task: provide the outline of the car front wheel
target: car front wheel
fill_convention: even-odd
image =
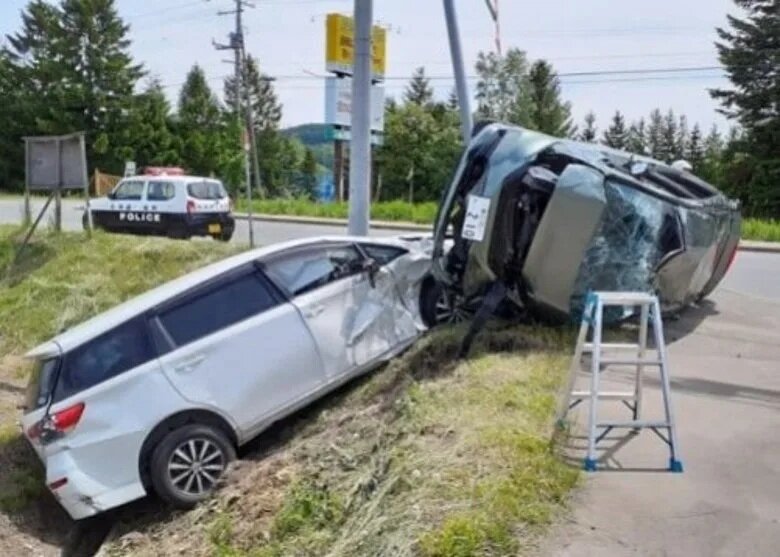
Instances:
[[[189,509],[210,496],[227,470],[227,465],[237,457],[234,447],[221,430],[207,425],[190,424],[171,431],[162,439],[153,452],[150,467],[152,484],[157,494],[173,506],[180,509]]]

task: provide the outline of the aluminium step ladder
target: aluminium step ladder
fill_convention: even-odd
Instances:
[[[630,428],[636,431],[647,428],[655,432],[670,448],[669,471],[682,472],[683,468],[680,460],[671,402],[670,383],[660,306],[656,296],[642,292],[591,292],[587,296],[574,356],[569,374],[568,388],[558,413],[558,424],[562,425],[569,411],[579,403],[588,400],[588,446],[583,468],[591,472],[597,469],[596,445],[615,428]],[[604,307],[640,307],[639,338],[636,344],[602,342]],[[653,421],[641,420],[643,372],[645,367],[659,367],[664,407],[664,419]],[[636,366],[633,392],[603,392],[599,390],[602,370],[608,365]],[[624,421],[600,421],[598,415],[599,400],[620,400],[632,411],[632,419]],[[574,387],[584,353],[591,355],[590,391],[575,391]],[[649,322],[652,326],[656,356],[647,357],[647,336]],[[605,350],[627,353],[625,357],[604,356]],[[592,327],[592,342],[587,342],[588,333]]]

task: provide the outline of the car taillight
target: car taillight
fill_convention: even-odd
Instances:
[[[187,201],[186,209],[188,214],[192,214],[195,211],[196,207],[195,201],[191,200]]]
[[[27,434],[30,439],[34,439],[41,438],[42,442],[52,441],[51,437],[57,438],[70,432],[76,427],[80,420],[85,408],[85,403],[78,403],[44,418],[36,423],[28,429]]]

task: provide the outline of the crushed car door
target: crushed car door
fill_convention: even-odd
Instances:
[[[352,347],[357,365],[364,365],[402,346],[418,334],[422,325],[412,304],[418,303],[420,283],[424,274],[429,268],[429,261],[407,261],[407,250],[399,247],[375,244],[361,243],[359,247],[366,257],[369,263],[366,267],[367,280],[362,281],[361,288],[365,290],[364,302],[356,308],[348,343]]]
[[[353,244],[329,243],[315,246],[309,246],[269,258],[263,261],[264,268],[269,277],[291,297],[293,303],[300,311],[318,347],[328,379],[334,379],[352,371],[359,364],[356,358],[353,332],[357,310],[365,303],[370,287],[363,265],[364,259]]]

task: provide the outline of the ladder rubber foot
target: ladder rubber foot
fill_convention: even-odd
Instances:
[[[681,461],[671,458],[669,464],[669,470],[672,472],[678,473],[682,473],[683,471],[683,466]]]
[[[597,464],[596,460],[587,458],[585,459],[584,460],[584,469],[587,471],[596,471],[597,469]]]

